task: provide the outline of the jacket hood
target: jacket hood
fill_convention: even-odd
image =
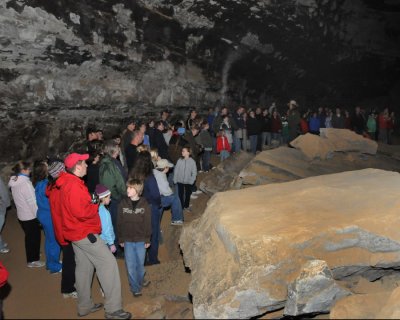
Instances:
[[[56,186],[59,188],[68,183],[77,179],[81,180],[80,178],[70,173],[66,172],[62,172],[59,176],[56,181]]]
[[[20,176],[11,176],[11,177],[8,184],[9,187],[14,187],[24,183],[28,180],[30,180],[30,178],[22,175]]]

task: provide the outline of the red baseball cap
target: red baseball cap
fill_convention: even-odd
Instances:
[[[75,166],[77,162],[82,160],[86,160],[89,158],[89,154],[84,154],[72,153],[65,158],[64,163],[65,167],[69,169]]]

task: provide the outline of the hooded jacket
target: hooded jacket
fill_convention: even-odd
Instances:
[[[37,216],[37,210],[38,208],[36,202],[35,191],[29,177],[22,175],[12,176],[8,184],[11,189],[13,198],[17,209],[17,216],[20,221],[27,221],[35,219]]]
[[[52,218],[55,236],[59,244],[64,246],[68,244],[63,235],[63,224],[62,219],[61,202],[60,198],[61,194],[60,187],[55,184],[57,183],[52,183],[47,185],[46,192],[46,196],[48,197],[51,210],[50,210]]]
[[[106,186],[111,192],[111,196],[113,199],[120,200],[126,193],[126,187],[125,183],[124,178],[121,173],[114,161],[111,157],[107,155],[101,160],[99,173],[100,183]]]
[[[98,204],[93,204],[91,201],[91,197],[82,179],[70,173],[63,172],[56,181],[56,185],[61,191],[59,196],[60,206],[60,211],[57,219],[61,218],[62,231],[62,235],[65,240],[74,241],[79,241],[86,237],[90,233],[97,234],[101,234],[101,223],[98,211]]]

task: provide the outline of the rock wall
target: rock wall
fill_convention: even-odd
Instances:
[[[4,152],[0,156],[0,162],[33,156],[31,150],[38,147],[36,140],[39,131],[41,141],[50,145],[66,145],[70,143],[69,133],[80,136],[87,122],[98,122],[101,126],[117,128],[122,118],[128,115],[153,116],[162,108],[168,106],[184,114],[189,106],[204,108],[215,105],[266,104],[276,100],[281,108],[289,98],[294,98],[306,107],[322,103],[351,105],[362,100],[379,101],[378,105],[394,103],[398,98],[400,83],[398,77],[400,49],[399,44],[399,24],[400,6],[392,1],[375,2],[364,0],[335,0],[243,1],[239,0],[193,1],[148,0],[138,1],[96,1],[2,0],[0,4],[0,123],[2,128],[0,136]],[[57,130],[67,131],[67,137],[60,142]]]

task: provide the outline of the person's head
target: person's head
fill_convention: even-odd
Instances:
[[[105,185],[101,184],[97,184],[95,188],[95,192],[98,196],[101,204],[107,205],[110,203],[111,199],[111,192]]]
[[[89,152],[89,157],[87,161],[86,162],[88,165],[100,163],[99,162],[103,153],[96,150],[93,151]]]
[[[120,148],[114,140],[110,139],[111,140],[107,140],[104,145],[104,154],[109,156],[112,158],[117,158],[120,153]]]
[[[143,133],[143,135],[144,135],[147,129],[147,126],[145,122],[141,122],[143,123],[140,123],[139,127],[139,131]]]
[[[86,139],[89,141],[98,140],[98,133],[97,135],[98,130],[94,127],[93,126],[89,126],[86,130]]]
[[[341,109],[340,108],[337,108],[335,109],[336,115],[341,115]]]
[[[218,132],[218,136],[224,137],[226,135],[225,130],[226,129],[221,128]]]
[[[197,136],[200,130],[200,127],[198,125],[194,125],[191,127],[191,131],[193,136]]]
[[[142,145],[137,146],[136,149],[138,153],[145,151],[150,151],[150,149],[148,145],[140,144]]]
[[[151,158],[154,165],[159,159],[162,159],[159,156],[157,148],[151,148],[150,151]]]
[[[71,153],[64,159],[64,163],[66,170],[66,171],[79,177],[82,177],[86,175],[87,171],[87,166],[86,161],[89,157],[89,154],[85,154]]]
[[[197,116],[197,111],[194,109],[193,108],[190,112],[189,116],[191,119],[195,119]]]
[[[144,181],[147,177],[151,175],[154,167],[153,164],[150,152],[148,151],[141,151],[137,156],[135,164],[130,173],[130,177],[138,179]]]
[[[207,120],[203,120],[201,124],[202,131],[203,130],[208,130],[209,128],[209,124]]]
[[[169,169],[175,166],[166,159],[160,159],[156,162],[155,169],[157,169],[159,171],[166,173],[170,170]]]
[[[29,176],[31,173],[31,163],[27,161],[18,161],[12,168],[13,175],[24,174]]]
[[[263,113],[262,111],[263,116],[267,116],[269,113],[269,112],[268,108],[263,109]]]
[[[143,132],[142,132],[138,130],[134,130],[132,134],[131,144],[137,146],[141,144],[143,142],[144,136]]]
[[[127,188],[127,195],[131,200],[135,200],[139,199],[143,191],[143,183],[141,180],[133,178],[129,178],[126,184]]]
[[[249,115],[252,119],[253,118],[255,117],[255,113],[254,109],[250,109],[249,111]]]
[[[228,115],[229,111],[227,107],[225,106],[223,107],[222,107],[221,111],[221,115]]]
[[[112,138],[116,143],[118,145],[122,144],[121,143],[121,136],[117,134],[112,137]]]
[[[50,176],[53,180],[57,179],[62,172],[65,172],[65,167],[63,162],[59,161],[54,161],[50,163],[48,167],[48,172]]]
[[[134,119],[132,118],[128,118],[127,120],[126,118],[126,122],[125,120],[127,130],[132,131],[132,133],[135,129],[136,124]]]
[[[162,111],[161,114],[161,120],[166,121],[167,121],[168,117],[169,119],[170,114],[169,110],[166,109]]]
[[[155,128],[160,131],[164,131],[165,127],[163,121],[157,121],[155,124]]]
[[[97,140],[102,140],[104,139],[103,130],[99,129],[98,129],[96,133],[97,135]]]
[[[182,152],[181,153],[183,158],[187,159],[188,158],[191,156],[192,152],[191,148],[189,146],[185,146],[182,148]]]
[[[257,115],[261,115],[262,114],[262,110],[261,107],[257,107],[255,111],[255,112]]]
[[[278,117],[278,113],[277,110],[274,110],[272,114],[273,117],[276,118]]]
[[[34,162],[33,169],[32,180],[34,185],[36,185],[36,183],[47,178],[48,176],[48,165],[46,161],[44,160],[38,160]]]
[[[244,111],[244,107],[242,106],[238,106],[236,110],[237,114],[241,115]]]

